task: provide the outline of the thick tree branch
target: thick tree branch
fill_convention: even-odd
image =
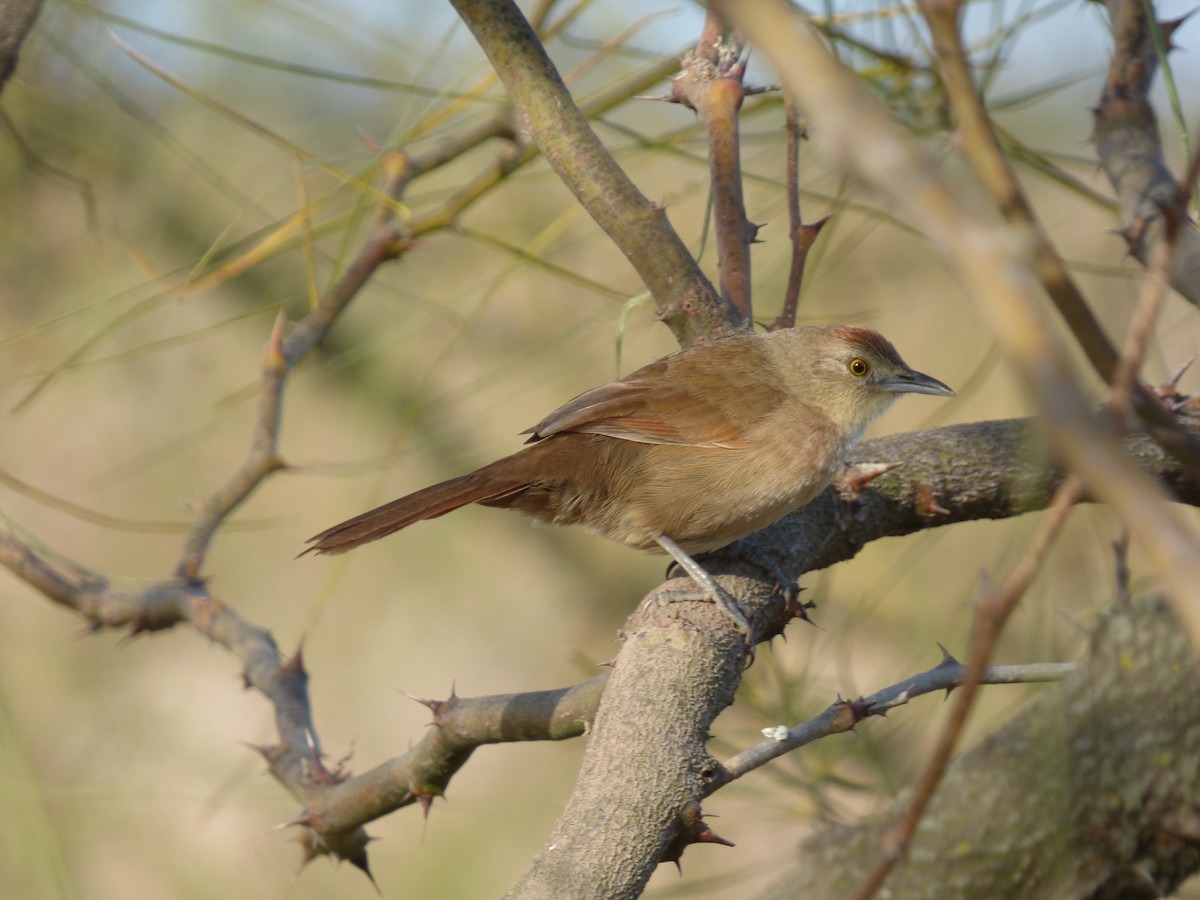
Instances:
[[[398,201],[412,181],[494,137],[512,138],[507,113],[503,113],[420,154],[391,151],[381,157],[385,178],[376,219],[360,251],[314,308],[284,335],[282,318],[276,325],[263,370],[261,399],[251,451],[239,471],[201,505],[183,546],[175,577],[140,591],[123,591],[112,587],[102,576],[82,575],[74,564],[55,562],[9,532],[0,532],[0,564],[57,602],[77,610],[95,627],[130,627],[133,633],[167,629],[186,621],[242,659],[247,684],[260,690],[275,706],[280,744],[258,748],[269,764],[272,774],[304,804],[339,784],[345,775],[325,769],[309,710],[305,674],[298,654],[285,662],[267,630],[245,620],[210,592],[201,573],[209,542],[232,514],[269,475],[283,468],[276,449],[286,375],[326,338],[336,321],[384,263],[397,259],[412,246],[412,238],[433,229],[453,225],[458,214],[511,172],[538,155],[533,144],[508,145],[467,189],[404,223],[396,217]],[[305,859],[328,852],[366,869],[366,835],[360,828],[340,822],[334,827],[312,829],[304,836]],[[596,116],[678,69],[678,57],[662,59],[586,100],[585,113]],[[332,798],[334,802],[362,786],[374,783],[369,779]],[[312,821],[322,823],[323,807],[317,804]]]
[[[354,778],[323,771],[298,661],[284,662],[268,631],[246,621],[199,583],[166,582],[135,592],[117,589],[98,576],[83,575],[74,563],[57,564],[10,533],[0,531],[0,564],[54,601],[71,608],[97,629],[130,626],[134,632],[161,630],[185,621],[241,659],[247,682],[275,703],[283,743],[263,750],[273,772],[306,806],[297,822],[318,828],[319,846],[340,846],[359,824],[440,792],[477,744],[516,739],[558,739],[580,733],[592,716],[605,675],[570,689],[512,696],[457,698],[433,706],[437,725],[413,750]],[[1043,509],[1060,477],[1037,449],[1037,428],[1029,420],[1005,420],[902,434],[859,444],[854,464],[904,460],[906,465],[871,481],[870,489],[848,499],[831,488],[809,505],[749,540],[750,556],[739,545],[706,557],[706,564],[738,598],[763,636],[780,629],[795,612],[774,590],[774,573],[761,570],[761,556],[779,560],[780,568],[794,577],[853,557],[872,540],[980,518],[1004,518]],[[647,688],[634,690],[610,715],[636,732],[666,726],[655,704],[667,706],[672,677],[691,684],[682,715],[710,721],[737,688],[742,642],[733,630],[717,645],[703,636],[725,625],[711,604],[657,599],[654,593],[629,625],[630,639],[617,663]],[[635,742],[638,769],[671,759],[671,767],[702,761],[684,781],[697,801],[727,778],[706,754],[707,726],[690,731],[691,750],[680,756],[678,724],[662,742]],[[1200,505],[1200,487],[1151,439],[1136,435],[1126,441],[1127,452],[1185,503]],[[603,786],[589,797],[608,797],[610,774],[600,771],[580,785]],[[665,847],[676,822],[668,821],[656,846]],[[933,492],[945,514],[931,515],[927,500]],[[692,648],[661,655],[655,647],[680,645]],[[621,775],[639,785],[644,773]],[[648,875],[658,857],[641,861]],[[666,588],[684,588],[689,582],[668,582]]]
[[[606,675],[564,691],[448,701],[434,705],[436,727],[410,752],[353,778],[326,770],[321,762],[298,657],[284,661],[268,631],[244,620],[200,583],[165,582],[136,592],[122,591],[68,563],[57,564],[8,532],[0,531],[0,563],[51,599],[77,611],[96,628],[132,626],[133,632],[159,630],[185,621],[242,659],[247,682],[275,704],[282,743],[261,750],[275,776],[306,806],[295,824],[311,826],[310,851],[337,853],[365,865],[365,834],[356,826],[398,808],[437,797],[476,745],[496,741],[563,738],[578,734],[592,718]],[[620,699],[596,717],[596,752],[609,763],[585,768],[577,793],[587,814],[581,822],[569,813],[561,824],[595,831],[607,854],[626,840],[637,845],[646,835],[627,837],[628,819],[642,818],[642,801],[662,813],[645,819],[650,841],[624,871],[647,877],[670,842],[680,809],[710,792],[728,777],[705,750],[708,724],[731,698],[739,679],[744,645],[710,603],[693,603],[654,594],[629,622],[626,645],[616,663],[623,677],[605,691]],[[872,481],[869,489],[848,500],[831,488],[811,504],[739,546],[705,558],[706,565],[738,598],[763,636],[782,628],[795,611],[774,589],[774,574],[762,571],[760,557],[775,558],[793,576],[851,558],[871,540],[979,518],[1004,518],[1044,508],[1060,476],[1037,450],[1035,425],[1027,420],[1005,420],[902,434],[863,443],[855,454],[858,463],[903,460],[905,465]],[[1180,501],[1200,506],[1200,487],[1150,439],[1138,435],[1127,439],[1126,448],[1145,470],[1164,480]],[[665,701],[678,679],[686,686],[682,703]],[[945,514],[931,514],[928,498],[933,492]],[[630,781],[627,791],[612,794],[613,779]],[[661,766],[675,773],[662,789]],[[663,587],[687,588],[684,580]]]

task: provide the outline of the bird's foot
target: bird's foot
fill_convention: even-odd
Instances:
[[[738,553],[773,576],[775,580],[774,590],[776,594],[783,597],[789,606],[794,605],[802,589],[791,574],[785,571],[776,556],[766,550],[750,539],[743,539],[737,543]]]
[[[711,575],[673,541],[665,536],[658,536],[658,542],[674,559],[681,569],[704,589],[704,594],[732,619],[744,639],[749,655],[747,666],[754,660],[754,638],[752,629],[743,611],[734,599],[713,579]],[[672,596],[673,592],[668,592],[663,599],[683,599],[684,595],[691,599],[695,596],[691,594]]]
[[[783,598],[786,621],[797,618],[819,629],[820,627],[809,614],[809,610],[816,608],[816,602],[805,602],[799,599],[803,589],[789,573],[785,571],[776,556],[759,546],[751,539],[744,539],[738,543],[738,552],[748,560],[773,575],[775,580],[774,590],[777,595]]]

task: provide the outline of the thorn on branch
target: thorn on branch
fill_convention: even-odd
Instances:
[[[377,893],[381,895],[381,890],[372,873],[369,868],[368,857],[365,848],[356,855],[349,857],[347,861],[364,873],[374,887]]]
[[[679,816],[676,834],[663,852],[660,862],[673,862],[681,873],[682,869],[680,862],[682,855],[688,846],[698,843],[711,843],[731,847],[737,846],[734,843],[720,836],[702,820],[706,814],[698,802],[690,801],[683,807]]]
[[[1157,396],[1162,400],[1170,402],[1185,399],[1178,391],[1178,384],[1184,375],[1195,361],[1196,357],[1194,354],[1181,364],[1156,390]]]
[[[916,487],[915,507],[917,514],[923,519],[928,521],[938,516],[947,516],[951,513],[940,505],[940,495],[931,485],[921,484]]]
[[[799,619],[819,629],[820,627],[809,614],[809,610],[815,609],[817,605],[814,601],[801,602],[800,595],[806,589],[795,582],[785,582],[783,573],[779,572],[774,587],[774,594],[783,598],[780,616],[769,625],[765,631],[765,639],[770,639],[776,636],[786,638],[785,628],[795,619]]]
[[[282,830],[287,828],[298,827],[313,830],[315,825],[310,813],[306,811],[294,819],[277,826],[275,830]],[[305,840],[302,836],[301,841]]]
[[[438,700],[422,698],[403,692],[405,696],[429,709],[433,714],[434,719],[432,724],[440,725],[448,714],[460,703],[460,699],[456,692],[456,686],[452,684],[450,695],[444,700]]]
[[[241,745],[250,750],[258,754],[270,765],[274,763],[287,749],[285,745],[278,744],[274,745],[262,745],[240,740]]]
[[[796,232],[794,239],[794,243],[799,247],[803,243],[804,250],[810,248],[823,228],[832,219],[832,214],[827,214],[814,222],[800,225]]]
[[[286,372],[287,362],[283,344],[283,332],[286,321],[286,314],[281,310],[276,317],[271,334],[268,341],[264,367],[268,371],[278,373]]]
[[[1139,250],[1149,220],[1144,217],[1139,217],[1126,226],[1121,228],[1109,229],[1110,233],[1116,234],[1124,241],[1128,254],[1136,254]]]
[[[941,652],[942,658],[939,664],[938,668],[945,667],[961,667],[961,662],[940,642],[936,643]]]
[[[281,663],[280,669],[282,673],[287,674],[307,675],[303,662],[303,641],[301,641],[294,652],[291,657]]]
[[[1182,25],[1197,11],[1195,7],[1177,18],[1160,21],[1160,27],[1164,42],[1167,53],[1181,48],[1173,42],[1173,38],[1178,29]]]
[[[379,893],[379,887],[370,871],[366,849],[367,845],[374,840],[360,829],[327,838],[310,829],[298,838],[302,851],[300,870],[319,857],[329,855],[340,861],[348,861],[365,874]]]
[[[422,810],[424,821],[427,825],[434,798],[439,797],[445,798],[444,789],[434,784],[410,782],[409,791],[416,799]]]
[[[424,823],[428,822],[429,816],[433,801],[433,796],[421,794],[416,796],[422,811]]]
[[[799,600],[799,594],[803,589],[798,586],[784,610],[790,619],[798,619],[816,628],[821,628],[809,614],[809,611],[817,608],[816,601],[803,601]]]
[[[902,461],[886,463],[863,463],[844,467],[834,480],[834,486],[840,499],[845,503],[855,504],[859,501],[861,493],[871,481],[903,465]]]

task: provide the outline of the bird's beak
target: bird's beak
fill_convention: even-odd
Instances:
[[[877,384],[884,391],[900,393],[916,393],[952,397],[957,395],[952,389],[938,380],[919,372],[910,370],[890,377]]]

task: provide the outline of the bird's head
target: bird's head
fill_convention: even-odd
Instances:
[[[779,348],[783,355],[785,377],[793,380],[792,389],[832,419],[852,440],[856,440],[871,421],[884,413],[902,393],[917,393],[941,396],[955,396],[955,392],[945,384],[908,366],[890,342],[876,331],[858,326],[838,325],[834,326],[810,326],[779,331],[770,336],[780,335]]]

